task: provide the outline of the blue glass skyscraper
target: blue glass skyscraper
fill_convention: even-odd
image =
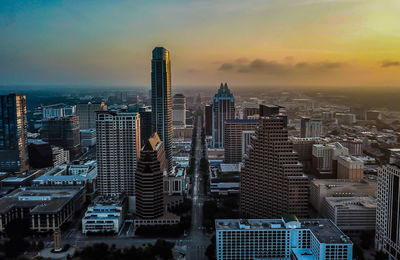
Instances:
[[[152,131],[157,133],[163,143],[167,161],[168,161],[168,171],[172,172],[172,111],[171,88],[171,75],[169,51],[162,47],[155,47],[152,53],[151,89],[152,111]]]
[[[21,173],[29,169],[27,149],[27,130],[26,107],[26,99],[25,95],[17,94],[10,94],[8,95],[0,95],[0,171]]]
[[[212,144],[213,148],[221,149],[224,148],[224,124],[226,120],[235,119],[235,113],[234,96],[230,91],[226,82],[225,84],[221,83],[220,87],[214,97],[212,109]]]

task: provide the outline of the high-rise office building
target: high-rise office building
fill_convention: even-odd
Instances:
[[[42,126],[40,130],[40,134],[42,139],[47,142],[51,145],[59,146],[69,151],[70,157],[74,159],[81,155],[80,132],[79,122],[79,118],[76,114],[71,116],[55,118],[49,118],[42,121]]]
[[[273,219],[218,219],[215,221],[216,233],[216,259],[221,260],[248,259],[311,259],[328,260],[332,259],[339,260],[352,260],[353,242],[333,223],[328,219],[308,219],[298,220],[294,215],[285,215],[281,218]]]
[[[318,137],[322,136],[323,131],[322,128],[322,120],[320,119],[315,119],[307,117],[302,117],[301,120],[301,132],[300,137],[303,138]]]
[[[212,134],[212,121],[213,123],[212,116],[212,104],[206,104],[204,108],[204,121],[205,135],[207,136],[211,136]]]
[[[172,113],[171,90],[171,75],[169,51],[162,47],[155,47],[152,53],[151,89],[152,115],[152,133],[157,132],[164,146],[164,148],[168,162],[168,171],[172,173]]]
[[[163,175],[166,170],[167,163],[165,157],[165,153],[163,149],[161,141],[156,132],[154,135],[146,141],[142,150],[140,159],[138,161],[137,170],[135,178],[136,196],[136,213],[140,218],[147,219],[154,219],[162,216],[164,212],[163,189]]]
[[[224,125],[226,120],[230,120],[235,118],[235,107],[234,96],[230,91],[228,87],[227,83],[221,83],[220,87],[214,97],[212,109],[212,144],[213,148],[221,149],[224,148]]]
[[[396,161],[396,163],[383,166],[378,171],[378,193],[376,225],[376,246],[378,250],[381,250],[390,255],[390,259],[400,259],[400,185],[400,166]]]
[[[113,111],[99,111],[97,114],[96,131],[97,137],[97,146],[98,186],[100,195],[105,195],[118,196],[124,193],[129,196],[135,196],[135,176],[138,159],[140,155],[140,117],[138,113],[133,113]]]
[[[307,216],[308,196],[308,182],[307,178],[303,173],[302,165],[298,162],[298,156],[293,150],[293,145],[288,139],[288,131],[285,125],[285,119],[278,115],[272,115],[272,116],[260,118],[258,127],[255,136],[252,137],[251,147],[249,151],[248,159],[245,159],[245,165],[241,173],[241,183],[240,208],[242,217],[259,218],[265,217],[272,218],[276,218],[286,213],[295,214],[302,217]]]
[[[314,175],[318,178],[324,178],[331,179],[337,177],[337,161],[339,156],[345,156],[349,155],[348,149],[338,142],[327,144],[314,144],[312,150],[312,171]]]
[[[231,120],[226,120],[224,128],[225,133],[224,134],[224,147],[225,155],[224,159],[225,163],[238,163],[242,162],[243,158],[243,153],[245,150],[243,146],[245,146],[249,137],[248,135],[243,135],[243,132],[248,131],[252,131],[254,132],[258,124],[258,120],[238,119]]]
[[[259,115],[259,104],[254,102],[243,101],[242,107],[243,119],[248,119],[248,117],[256,115]]]
[[[140,118],[141,138],[141,143],[143,147],[145,141],[149,139],[152,135],[153,134],[152,129],[152,122],[151,120],[152,116],[152,112],[151,107],[147,106],[143,106],[145,107],[139,107],[138,112],[139,110]]]
[[[28,158],[27,128],[26,107],[26,99],[25,95],[17,94],[10,94],[8,95],[0,95],[0,171],[21,173],[29,169]]]
[[[307,174],[311,174],[312,162],[312,154],[313,144],[317,144],[322,142],[322,139],[318,137],[311,138],[307,138],[291,137],[291,139],[290,139],[293,144],[293,148],[296,153],[297,151],[299,162],[302,163],[304,171]]]
[[[96,112],[98,111],[102,111],[106,110],[107,107],[103,102],[99,103],[93,103],[89,102],[87,103],[82,103],[77,105],[77,114],[79,118],[80,129],[86,129],[95,128],[96,126]]]
[[[172,116],[173,126],[176,127],[185,127],[186,123],[186,97],[182,94],[176,94],[173,96],[172,107]]]

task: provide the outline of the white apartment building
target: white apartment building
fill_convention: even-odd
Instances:
[[[98,188],[100,195],[107,196],[117,196],[125,192],[132,201],[135,194],[135,176],[138,158],[140,154],[141,141],[140,140],[140,115],[137,113],[132,113],[113,111],[102,111],[97,113],[96,131],[97,139],[97,154],[98,176]]]

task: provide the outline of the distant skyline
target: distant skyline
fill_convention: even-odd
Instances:
[[[105,86],[129,86],[150,87],[151,51],[155,46],[163,46],[171,52],[172,88],[195,86],[218,86],[220,82],[227,82],[231,87],[262,86],[400,86],[400,2],[396,0],[266,0],[180,1],[176,0],[162,1],[107,1],[103,0],[93,1],[35,1],[5,0],[0,3],[0,86],[24,85]]]

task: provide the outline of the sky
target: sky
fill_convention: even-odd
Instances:
[[[157,0],[114,1],[104,0],[33,0],[29,1],[11,0],[1,0],[0,5],[0,86],[24,85],[79,86],[150,86],[150,65],[152,48],[162,46],[170,50],[172,69],[172,87],[217,86],[222,80],[232,86],[317,86],[336,87],[369,86],[377,87],[386,86],[400,87],[400,0],[203,0],[199,1]]]

